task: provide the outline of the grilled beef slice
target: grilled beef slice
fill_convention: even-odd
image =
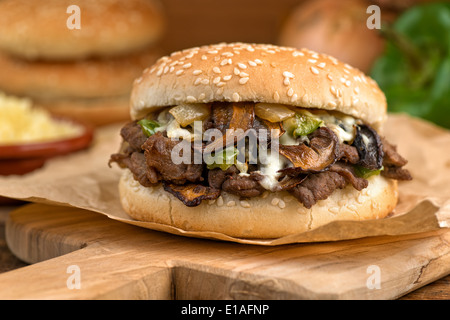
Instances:
[[[196,182],[203,181],[202,173],[203,171],[203,164],[194,164],[193,158],[191,159],[191,163],[187,164],[183,163],[177,164],[173,163],[171,156],[171,151],[179,142],[166,137],[159,131],[148,138],[142,146],[146,160],[147,166],[155,169],[160,175],[162,180],[170,181],[176,184],[183,184],[187,182]]]

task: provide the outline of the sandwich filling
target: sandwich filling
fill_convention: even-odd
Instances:
[[[307,208],[328,197],[337,189],[341,189],[349,185],[360,191],[368,186],[368,178],[373,175],[381,175],[389,179],[410,180],[412,175],[404,168],[407,162],[385,138],[380,136],[374,129],[360,120],[341,113],[321,110],[296,108],[279,104],[244,102],[239,103],[215,102],[211,104],[187,104],[166,108],[158,113],[149,114],[145,118],[130,122],[120,130],[123,141],[120,151],[110,156],[110,164],[115,162],[122,168],[128,168],[139,183],[145,187],[161,184],[166,191],[172,194],[187,206],[197,206],[204,200],[217,199],[223,191],[244,198],[260,197],[266,192],[288,191]]]

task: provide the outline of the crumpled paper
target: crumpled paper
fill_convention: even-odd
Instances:
[[[194,232],[162,224],[136,221],[129,217],[122,208],[119,200],[118,185],[121,171],[115,164],[110,169],[108,162],[110,154],[117,152],[121,142],[119,131],[122,125],[114,125],[102,128],[97,131],[91,149],[52,159],[43,168],[23,176],[12,176],[0,177],[0,196],[34,202],[78,207],[103,214],[112,219],[146,228],[184,236],[221,240],[247,244],[266,245],[279,245],[293,243],[345,240],[372,236],[397,235],[425,232],[450,227],[450,151],[450,132],[427,122],[405,115],[390,115],[383,133],[391,143],[398,145],[398,150],[409,162],[406,167],[413,175],[413,181],[399,182],[399,202],[393,213],[385,219],[357,221],[336,221],[312,230],[275,239],[242,239],[215,232]]]

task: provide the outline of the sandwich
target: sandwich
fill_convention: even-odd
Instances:
[[[165,19],[161,5],[158,0],[132,0],[126,1],[110,0],[88,1],[53,0],[49,1],[6,0],[0,2],[0,71],[0,91],[10,95],[31,99],[35,105],[56,115],[68,117],[97,126],[129,120],[128,104],[133,80],[138,77],[146,66],[154,63],[161,55],[158,45],[165,28]],[[70,26],[74,19],[80,23],[77,28]],[[75,6],[79,11],[70,11]]]
[[[183,50],[161,58],[133,82],[130,105],[131,120],[119,131],[123,141],[117,153],[111,155],[109,164],[116,163],[123,171],[119,184],[120,198],[123,208],[133,219],[163,224],[188,231],[217,232],[233,237],[267,239],[308,231],[333,221],[379,219],[389,216],[398,202],[398,181],[413,179],[405,167],[407,161],[382,134],[387,117],[386,97],[374,81],[358,70],[330,56],[303,49],[297,49],[266,44],[222,43]]]

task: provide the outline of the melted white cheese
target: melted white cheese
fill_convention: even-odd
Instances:
[[[267,190],[274,190],[278,183],[278,179],[280,175],[278,171],[286,166],[286,159],[282,155],[278,154],[278,155],[269,153],[267,157],[267,164],[261,164],[259,170],[264,177],[259,183]]]

